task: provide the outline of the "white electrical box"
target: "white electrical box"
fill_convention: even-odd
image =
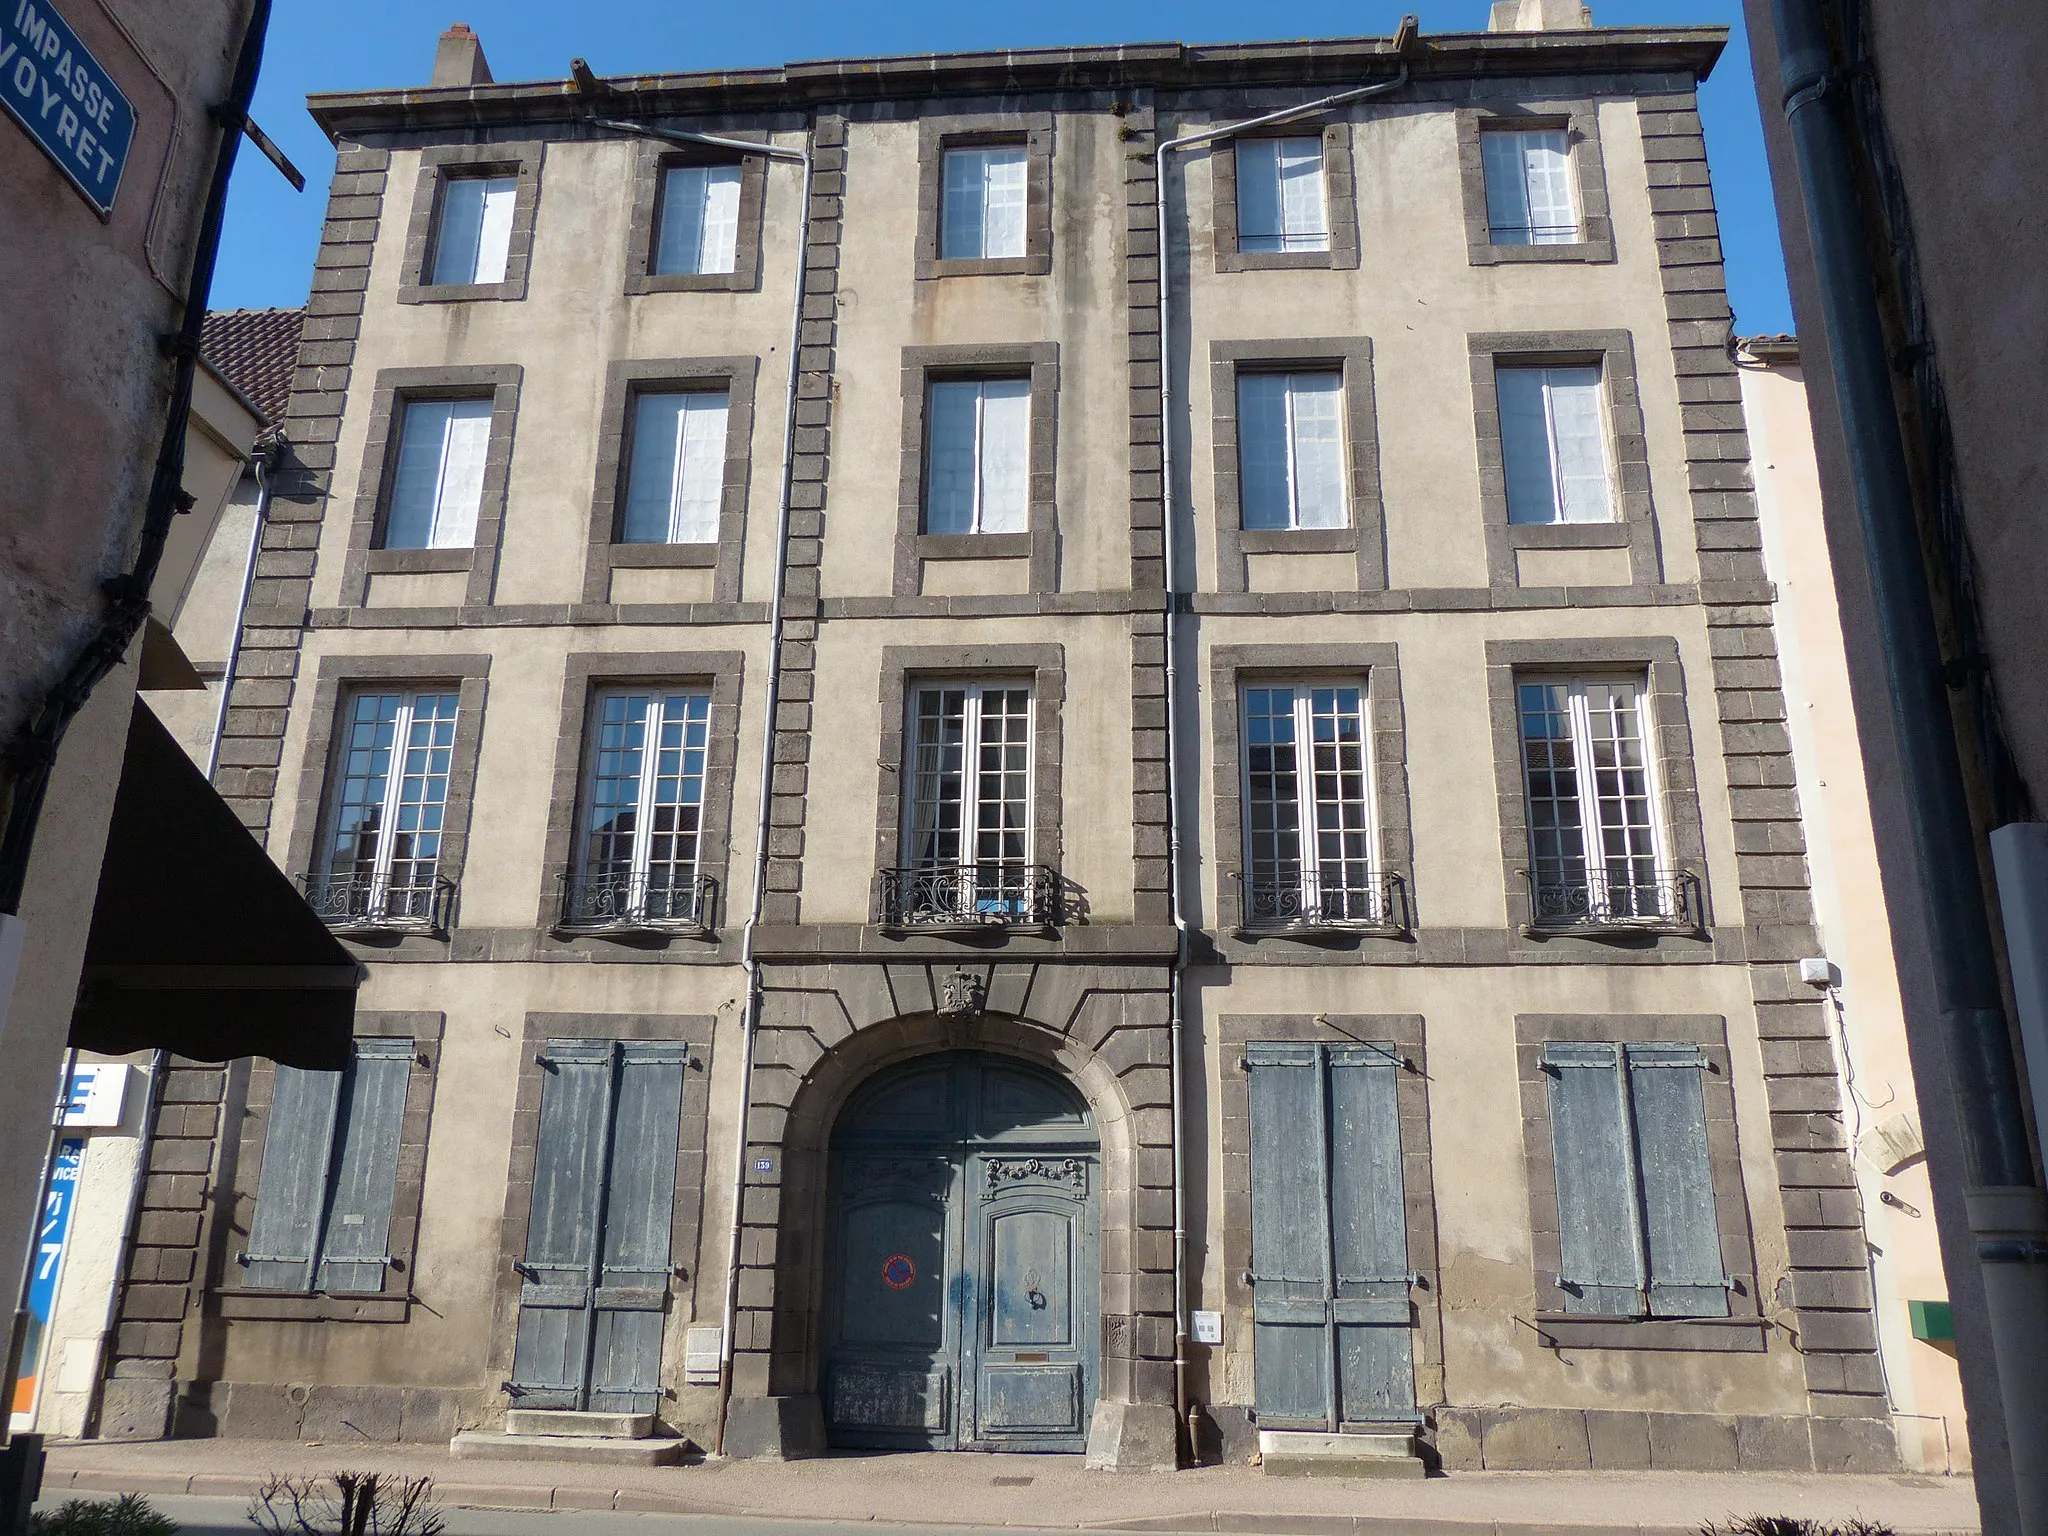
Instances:
[[[720,1380],[722,1329],[719,1325],[690,1326],[686,1331],[684,1376],[686,1385],[717,1385]]]
[[[1222,1341],[1222,1314],[1217,1311],[1195,1310],[1190,1315],[1191,1335],[1194,1342],[1206,1345],[1220,1345]]]

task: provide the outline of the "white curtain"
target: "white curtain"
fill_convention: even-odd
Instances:
[[[1514,524],[1611,521],[1613,511],[1605,444],[1606,426],[1600,398],[1601,372],[1598,366],[1500,368],[1496,375],[1510,520]]]
[[[660,275],[713,275],[733,272],[736,261],[741,168],[738,164],[675,166],[665,171],[655,269]]]
[[[1568,138],[1563,129],[1515,131],[1497,130],[1481,134],[1491,240],[1499,244],[1571,243],[1578,239],[1576,203],[1571,183]]]
[[[1322,169],[1322,147],[1320,137],[1297,138],[1240,140],[1236,146],[1239,249],[1248,252],[1320,251],[1329,247]]]
[[[382,546],[390,549],[473,547],[491,425],[492,402],[489,398],[446,401],[413,401],[405,407],[400,443]]]
[[[1240,507],[1243,528],[1253,530],[1347,527],[1342,377],[1337,371],[1298,373],[1244,373],[1238,378]]]
[[[517,177],[464,177],[448,180],[443,187],[441,215],[431,282],[435,284],[489,284],[502,282],[506,275],[513,209],[516,199]]]
[[[942,209],[941,260],[1014,258],[1025,256],[1028,147],[1021,144],[980,148],[954,149],[945,152]]]
[[[622,538],[627,543],[697,544],[718,542],[730,396],[725,391],[643,392],[636,399]]]
[[[942,380],[932,383],[929,396],[925,533],[1022,533],[1029,526],[1030,384],[1028,379]]]

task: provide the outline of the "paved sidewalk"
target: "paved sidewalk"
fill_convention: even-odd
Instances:
[[[1465,1473],[1418,1482],[1275,1478],[1250,1467],[1221,1467],[1171,1474],[1117,1476],[1085,1471],[1078,1457],[940,1454],[841,1455],[801,1463],[709,1462],[670,1468],[616,1468],[542,1462],[456,1462],[440,1449],[359,1442],[353,1445],[216,1439],[130,1444],[79,1442],[52,1447],[43,1489],[45,1504],[75,1495],[121,1491],[245,1500],[271,1471],[311,1475],[351,1467],[434,1477],[441,1503],[457,1509],[738,1516],[777,1521],[865,1522],[1107,1531],[1257,1533],[1291,1536],[1690,1536],[1704,1523],[1754,1513],[1879,1520],[1905,1536],[1977,1532],[1974,1488],[1967,1478],[1679,1473]]]

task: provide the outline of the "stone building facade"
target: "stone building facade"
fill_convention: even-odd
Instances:
[[[1818,946],[1695,88],[1723,46],[1718,29],[1589,30],[1561,29],[1194,49],[1175,45],[794,65],[779,70],[499,86],[466,31],[444,37],[434,87],[314,99],[339,156],[222,761],[221,787],[366,963],[355,1065],[339,1090],[262,1066],[229,1069],[191,1284],[161,1293],[184,1393],[177,1432],[468,1439],[562,1409],[651,1414],[666,1432],[738,1454],[805,1455],[831,1444],[1084,1449],[1099,1466],[1173,1465],[1179,1402],[1203,1405],[1196,1454],[1373,1456],[1414,1466],[1872,1468],[1897,1464],[1827,1017],[1798,967]]]

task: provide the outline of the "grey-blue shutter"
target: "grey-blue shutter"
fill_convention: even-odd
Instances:
[[[1721,1317],[1730,1311],[1722,1259],[1703,1101],[1703,1057],[1695,1045],[1657,1043],[1629,1045],[1627,1052],[1648,1265],[1650,1313],[1657,1316]]]
[[[1338,1381],[1337,1418],[1341,1424],[1413,1419],[1415,1408],[1406,1214],[1398,1099],[1399,1061],[1388,1046],[1368,1045],[1327,1047],[1329,1123],[1329,1197],[1335,1285],[1331,1308]]]
[[[602,1237],[602,1261],[595,1295],[588,1407],[595,1411],[650,1412],[658,1405],[662,1333],[672,1264],[671,1245],[681,1100],[689,1047],[679,1042],[626,1043],[621,1049]]]
[[[317,1289],[330,1292],[378,1292],[384,1288],[401,1129],[414,1054],[410,1038],[359,1040],[342,1099],[335,1137],[337,1147],[317,1270]]]
[[[313,1072],[282,1065],[277,1067],[254,1213],[248,1238],[244,1283],[251,1288],[310,1291],[344,1072]]]
[[[589,1356],[589,1330],[614,1075],[612,1042],[550,1041],[543,1051],[542,1096],[513,1372],[520,1407],[581,1408]]]
[[[1644,1308],[1644,1286],[1633,1160],[1619,1049],[1612,1044],[1553,1042],[1545,1047],[1542,1066],[1549,1079],[1561,1256],[1559,1280],[1568,1312],[1623,1316],[1640,1316]]]
[[[1320,1064],[1316,1045],[1272,1042],[1248,1044],[1253,1235],[1255,1392],[1260,1423],[1268,1428],[1335,1428],[1328,1329],[1332,1285],[1327,1193],[1326,1117]]]

